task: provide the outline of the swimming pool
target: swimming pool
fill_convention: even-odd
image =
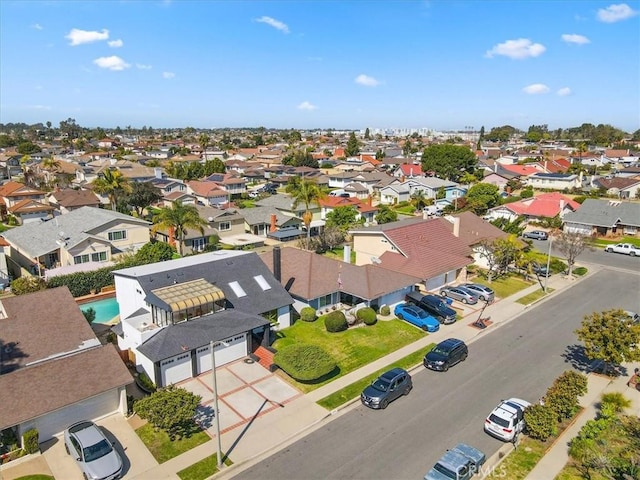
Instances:
[[[119,308],[116,297],[109,298],[86,303],[79,306],[83,312],[91,308],[95,309],[96,315],[94,323],[104,324],[109,323],[119,314]]]

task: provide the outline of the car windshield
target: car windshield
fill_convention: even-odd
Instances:
[[[456,472],[449,469],[443,465],[439,463],[436,463],[433,468],[438,472],[444,475],[448,478],[454,479],[454,480],[458,478]]]
[[[437,346],[431,351],[437,354],[444,355],[448,355],[449,351],[449,349]]]
[[[84,448],[84,459],[85,463],[91,462],[96,460],[108,454],[112,451],[112,447],[105,439],[91,446]]]
[[[421,318],[422,319],[428,317],[428,314],[423,310],[417,310],[414,312],[417,318]]]
[[[388,389],[390,384],[391,383],[386,380],[381,378],[377,378],[372,384],[372,387],[379,391],[386,392]]]
[[[509,421],[498,416],[494,414],[490,414],[489,420],[493,423],[498,425],[502,427],[509,427]]]

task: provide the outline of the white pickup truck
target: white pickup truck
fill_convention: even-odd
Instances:
[[[605,252],[610,253],[619,253],[628,255],[633,256],[640,256],[640,247],[636,247],[635,245],[628,243],[618,243],[620,244],[610,245],[605,248]]]

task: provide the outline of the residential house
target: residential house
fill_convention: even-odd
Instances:
[[[9,268],[13,276],[34,275],[49,277],[81,270],[92,270],[109,265],[117,255],[126,252],[134,252],[149,241],[149,222],[131,216],[108,210],[85,206],[45,222],[31,223],[5,231],[1,235],[9,244]]]
[[[288,227],[300,228],[304,214],[307,210],[307,206],[301,202],[294,206],[294,201],[289,195],[281,194],[275,194],[258,200],[255,204],[259,207],[268,207],[276,210],[276,212],[269,211],[265,211],[260,214],[268,214],[264,219],[264,225],[269,227],[264,233],[266,236],[272,228],[272,213],[277,213],[276,218],[276,223],[277,229]],[[311,220],[310,227],[312,236],[318,233],[323,229],[325,223],[320,204],[313,202],[308,205],[308,210],[311,214]],[[242,212],[246,219],[255,219],[256,215],[251,209],[243,209]],[[257,235],[262,235],[262,231],[260,228],[256,231],[256,225],[253,225],[247,230]]]
[[[22,172],[22,166],[20,161],[23,155],[12,152],[7,151],[7,152],[0,154],[0,179],[10,179],[15,176],[19,176]]]
[[[237,197],[246,192],[246,180],[235,173],[229,173],[223,174],[219,173],[215,173],[203,179],[203,182],[214,182],[224,189],[233,198]]]
[[[46,192],[15,181],[9,181],[0,187],[0,215],[3,220],[6,220],[8,215],[13,215],[17,220],[19,224],[25,224],[33,222],[38,222],[49,217],[55,208],[50,206],[45,199]]]
[[[440,192],[444,193],[442,199],[451,204],[456,199],[462,197],[466,194],[467,189],[454,182],[434,177],[417,177],[415,178],[407,178],[403,181],[396,179],[388,185],[380,189],[380,203],[385,204],[393,204],[403,201],[407,201],[414,195],[421,191],[424,198],[436,200]],[[397,184],[406,185],[407,188],[395,188]]]
[[[626,202],[614,200],[586,199],[577,211],[564,215],[564,231],[577,232],[582,234],[612,239],[628,236],[640,238],[640,203]]]
[[[466,279],[466,267],[473,263],[473,249],[459,237],[459,231],[453,231],[451,222],[442,217],[428,220],[417,217],[385,224],[354,229],[350,231],[353,239],[353,249],[356,255],[355,265],[376,264],[386,269],[420,278],[424,288],[428,290],[435,290],[454,281]]]
[[[617,196],[620,199],[631,199],[640,198],[640,176],[636,177],[625,177],[618,176],[611,178],[606,178],[602,177],[592,180],[595,187],[605,190],[607,195]]]
[[[282,229],[301,229],[303,225],[302,219],[294,216],[287,215],[283,213],[275,207],[271,206],[255,206],[257,207],[243,209],[242,212],[245,224],[245,231],[252,235],[260,237],[266,237],[270,234]],[[312,230],[320,228],[312,222]],[[324,225],[324,220],[321,224]]]
[[[634,165],[636,166],[631,166],[620,169],[617,173],[616,176],[621,177],[639,177],[640,179],[640,165]]]
[[[305,250],[292,247],[277,247],[259,256],[295,300],[294,307],[299,313],[303,307],[310,306],[319,311],[332,307],[338,304],[354,305],[363,304],[376,308],[385,305],[394,305],[404,300],[407,295],[421,279],[404,273],[384,269],[375,263],[359,266],[351,264],[349,260],[350,248],[345,248],[345,261],[334,259]]]
[[[375,224],[375,216],[379,210],[377,206],[373,206],[370,197],[368,202],[364,202],[354,197],[339,197],[327,196],[319,200],[319,204],[321,209],[321,220],[326,221],[327,215],[335,209],[339,207],[351,207],[355,208],[357,212],[356,216],[356,220],[363,220],[366,225]]]
[[[495,220],[499,218],[504,218],[511,222],[522,216],[527,221],[539,221],[543,219],[550,219],[558,216],[562,219],[566,213],[576,211],[581,205],[571,199],[571,198],[556,192],[542,194],[516,202],[500,205],[491,209],[487,213],[486,218],[491,221]]]
[[[49,204],[57,208],[61,214],[65,214],[83,207],[93,207],[98,208],[101,203],[99,198],[91,190],[81,189],[69,189],[57,190],[49,194],[48,199]]]
[[[19,439],[28,429],[37,428],[39,442],[47,441],[73,423],[83,420],[95,420],[114,413],[127,414],[126,386],[134,380],[112,344],[102,345],[92,330],[67,287],[60,287],[23,295],[3,298],[0,302],[0,402],[3,411],[0,417],[0,431],[11,427]]]
[[[222,206],[228,204],[230,200],[230,193],[218,184],[218,183],[210,181],[186,181],[187,189],[187,193],[194,196],[201,205],[210,206]]]
[[[242,358],[254,352],[258,347],[270,345],[272,321],[276,328],[289,326],[291,321],[290,308],[294,301],[254,252],[240,251],[217,251],[209,253],[115,271],[114,276],[121,321],[114,328],[120,349],[127,352],[139,370],[144,370],[158,387],[173,384],[211,370],[211,341],[215,344],[216,365],[220,366]]]
[[[549,173],[537,173],[527,176],[526,180],[526,184],[536,189],[568,190],[575,188],[581,188],[583,181],[582,171],[579,175],[573,174]]]
[[[425,175],[423,171],[420,163],[405,163],[397,166],[392,172],[392,176],[400,179],[411,178],[423,177]]]

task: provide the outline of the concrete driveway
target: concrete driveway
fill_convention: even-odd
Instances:
[[[258,416],[265,415],[277,409],[296,398],[301,397],[302,393],[262,366],[258,363],[248,363],[241,360],[217,368],[216,372],[218,395],[218,404],[220,412],[220,429],[222,434],[247,423]],[[212,384],[212,375],[210,372],[182,382],[178,385],[193,393],[202,397],[201,403],[197,410],[196,421],[209,433],[211,437],[215,437],[214,412],[214,400]]]
[[[117,449],[123,459],[124,467],[123,479],[132,478],[157,465],[159,465],[139,438],[125,417],[119,414],[114,414],[97,421],[96,424],[100,426],[108,439],[115,443]],[[41,445],[42,455],[46,461],[51,472],[56,479],[82,480],[82,473],[71,456],[66,453],[63,438],[57,438]]]

